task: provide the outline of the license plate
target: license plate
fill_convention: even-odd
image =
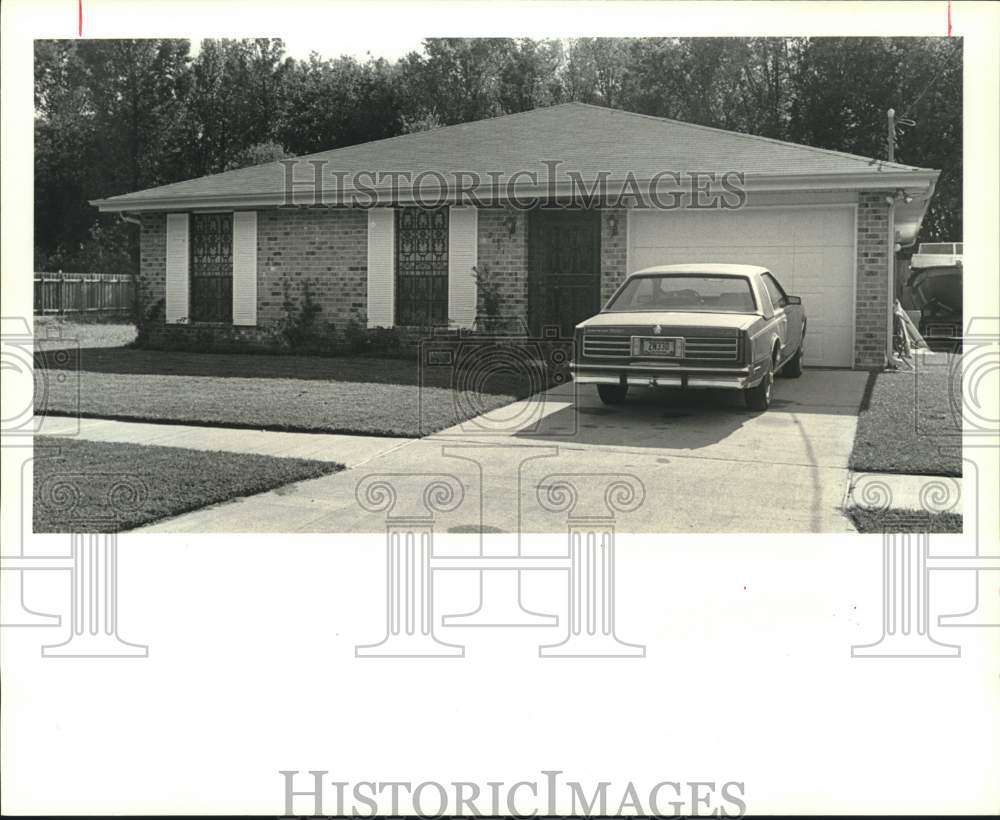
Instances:
[[[641,338],[639,341],[639,354],[644,355],[673,357],[677,355],[677,339],[653,339]]]

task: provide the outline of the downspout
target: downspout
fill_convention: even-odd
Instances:
[[[888,233],[887,240],[888,255],[887,272],[887,329],[885,358],[887,366],[894,368],[898,366],[893,347],[894,310],[895,302],[895,290],[894,286],[896,257],[895,244],[895,230],[894,217],[896,200],[895,195],[886,198],[888,202],[887,229]]]

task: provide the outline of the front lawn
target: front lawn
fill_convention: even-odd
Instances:
[[[415,437],[449,427],[480,413],[499,408],[544,387],[540,378],[527,378],[509,370],[499,356],[496,365],[470,371],[470,381],[452,389],[453,368],[429,369],[422,380],[415,360],[352,357],[187,353],[115,348],[85,348],[57,358],[36,354],[36,377],[45,379],[35,411],[40,414],[89,416],[125,420],[154,421],[246,427],[275,430]]]
[[[914,371],[902,370],[872,374],[861,410],[849,466],[854,471],[960,476],[962,472],[960,447],[961,419],[959,410],[952,407],[952,391],[959,395],[959,358],[952,354],[935,353],[921,357]]]
[[[286,484],[340,471],[344,466],[331,462],[131,444],[94,442],[65,438],[45,437],[45,448],[35,448],[33,521],[35,532],[106,532],[126,530],[226,500],[267,491]],[[49,457],[44,452],[59,447],[59,454]]]

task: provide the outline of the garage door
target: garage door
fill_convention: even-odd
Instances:
[[[759,265],[772,270],[787,292],[801,297],[808,319],[805,359],[806,365],[851,367],[853,360],[854,211],[852,207],[747,208],[736,211],[630,211],[628,272],[655,265],[694,262],[737,263]]]

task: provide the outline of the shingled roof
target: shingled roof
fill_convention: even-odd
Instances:
[[[651,116],[574,102],[355,145],[297,158],[295,179],[312,179],[311,161],[323,160],[324,190],[336,189],[335,175],[350,182],[359,172],[401,172],[415,176],[423,172],[442,174],[450,181],[456,171],[468,172],[488,182],[491,173],[508,177],[520,168],[536,172],[544,180],[544,161],[560,161],[555,181],[567,180],[567,173],[576,173],[584,180],[593,180],[604,171],[612,181],[624,179],[630,174],[642,182],[662,172],[742,172],[750,179],[780,180],[805,177],[870,178],[873,186],[892,187],[891,179],[936,176],[936,171]],[[108,212],[134,208],[167,210],[216,203],[274,204],[284,191],[287,169],[281,163],[273,162],[98,200],[91,203]],[[424,179],[426,189],[436,186],[435,178]]]

